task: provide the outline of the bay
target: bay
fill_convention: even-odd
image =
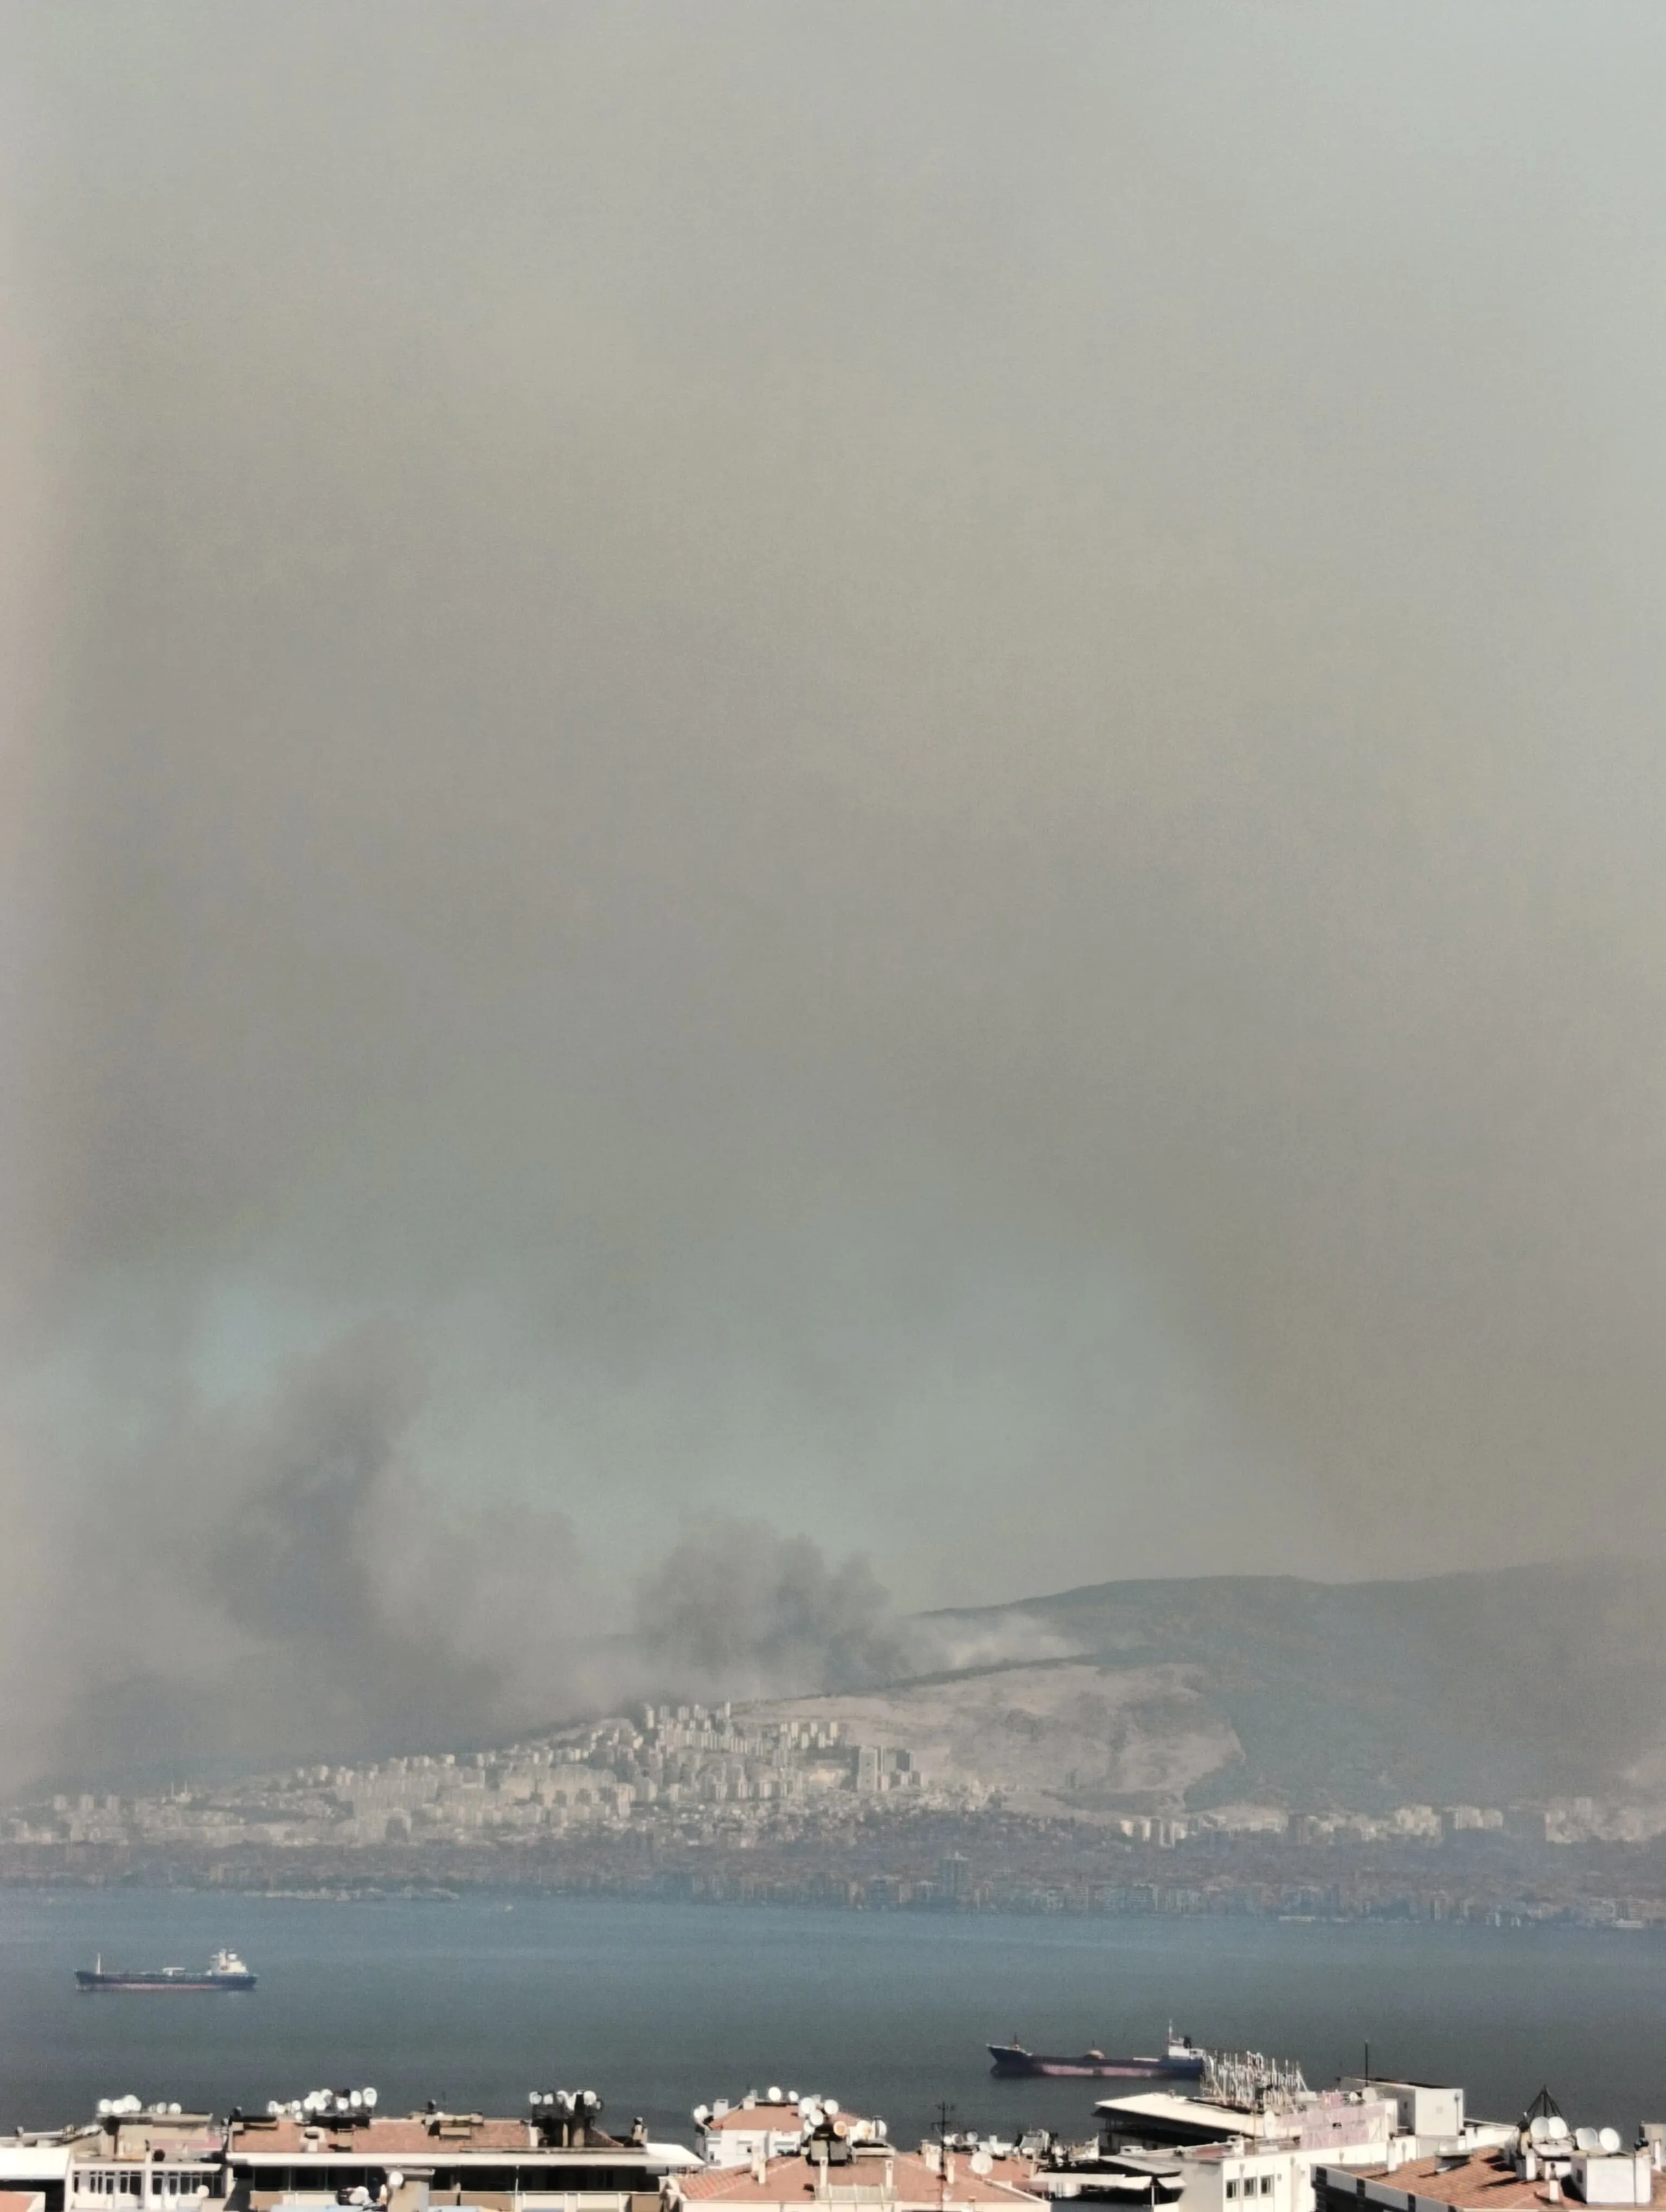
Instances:
[[[1547,2083],[1574,2123],[1620,2126],[1666,2115],[1666,1944],[1652,1935],[1576,1929],[854,1912],[520,1898],[332,1902],[197,1892],[0,1892],[0,2127],[51,2125],[88,2116],[97,2097],[130,2093],[222,2112],[324,2086],[377,2086],[385,2109],[406,2110],[433,2098],[454,2109],[517,2112],[532,2087],[595,2087],[616,2124],[644,2115],[655,2132],[690,2140],[691,2106],[778,2083],[885,2115],[897,2140],[917,2141],[946,2100],[954,2126],[1012,2131],[1031,2124],[1091,2133],[1094,2083],[992,2080],[984,2045],[1017,2035],[1036,2048],[1152,2051],[1171,2021],[1201,2041],[1298,2057],[1316,2087],[1358,2069],[1367,2039],[1377,2071],[1466,2084],[1473,2112],[1511,2118]],[[82,1995],[72,1973],[100,1953],[107,1964],[198,1966],[222,1944],[240,1950],[260,1978],[252,1995]]]

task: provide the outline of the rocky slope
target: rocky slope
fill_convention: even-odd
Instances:
[[[861,1695],[800,1700],[779,1708],[838,1716],[860,1740],[914,1747],[943,1777],[973,1776],[1021,1802],[1089,1814],[1256,1802],[1298,1808],[1379,1811],[1403,1802],[1509,1804],[1584,1793],[1622,1801],[1666,1795],[1666,1608],[1661,1570],[1651,1565],[1584,1564],[1335,1586],[1273,1577],[1109,1583],[1000,1607],[928,1616],[948,1652],[1042,1651],[1057,1656],[970,1668]]]

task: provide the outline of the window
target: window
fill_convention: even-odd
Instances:
[[[1239,2185],[1236,2179],[1230,2179],[1225,2181],[1225,2197],[1228,2201],[1236,2201],[1239,2196]]]

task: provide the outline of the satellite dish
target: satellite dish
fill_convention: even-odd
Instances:
[[[696,2124],[703,2125],[704,2122],[710,2117],[709,2108],[703,2103],[696,2106],[691,2116]]]
[[[404,2177],[402,2171],[393,2170],[388,2172],[386,2179],[389,2190],[393,2191],[404,2187]]]
[[[1581,2126],[1576,2131],[1574,2139],[1576,2149],[1588,2154],[1596,2152],[1599,2148],[1599,2138],[1597,2130],[1589,2126]]]
[[[830,2117],[836,2115],[841,2108],[836,2099],[828,2098],[824,2100],[824,2109]]]
[[[367,2087],[362,2093],[363,2105],[368,2109],[374,2109],[378,2101],[378,2091],[373,2087]]]
[[[987,2150],[980,2149],[973,2154],[969,2161],[970,2171],[981,2178],[988,2176],[993,2172],[994,2160]]]
[[[770,2086],[766,2094],[768,2102],[772,2105],[779,2105],[784,2101],[783,2090],[778,2086]]]
[[[169,2105],[167,2109],[170,2116],[179,2116],[183,2109],[179,2102],[173,2102]]]
[[[1605,2154],[1614,2154],[1618,2153],[1621,2147],[1621,2139],[1618,2131],[1609,2125],[1602,2129],[1599,2133],[1599,2148]]]
[[[112,2111],[112,2100],[106,2097],[99,2100],[96,2107],[97,2117],[102,2118],[110,2117]]]
[[[1561,2142],[1568,2136],[1569,2131],[1566,2120],[1559,2114],[1547,2115],[1547,2136],[1550,2140]]]
[[[883,2141],[886,2139],[888,2131],[886,2123],[883,2120],[879,2120],[873,2123],[876,2136],[879,2140]]]
[[[788,2088],[786,2092],[786,2100],[795,2106],[800,2104],[800,2093],[796,2088]]]
[[[362,2091],[356,2090],[350,2093],[348,2101],[350,2109],[356,2111],[362,2109],[363,2099]]]

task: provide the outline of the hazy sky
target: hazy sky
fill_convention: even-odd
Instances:
[[[3,382],[8,1351],[8,1760],[27,1764],[90,1698],[174,1694],[184,1662],[124,1613],[198,1578],[205,1666],[296,1632],[323,1599],[265,1588],[237,1546],[344,1548],[332,1621],[455,1605],[447,1558],[561,1559],[544,1608],[588,1635],[622,1619],[674,1543],[724,1518],[868,1559],[903,1610],[1136,1574],[1241,1571],[1357,1575],[1666,1545],[1665,750],[1666,20],[1657,7],[1151,5],[284,5],[13,11],[0,95]],[[377,1582],[398,1515],[428,1547],[397,1588]],[[351,1539],[329,1534],[330,1468],[357,1470]]]

